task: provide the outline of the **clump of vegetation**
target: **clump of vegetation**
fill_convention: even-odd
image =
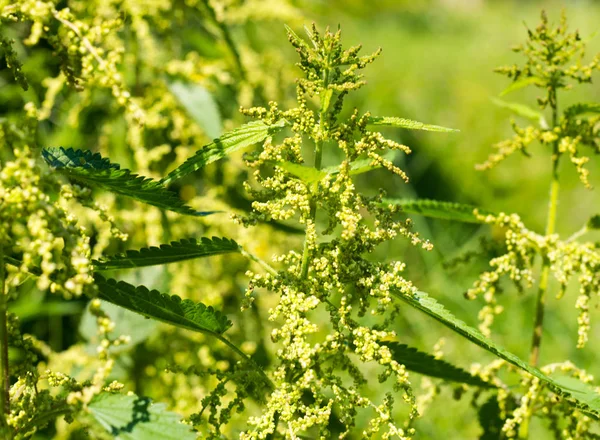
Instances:
[[[362,191],[356,176],[379,169],[409,181],[397,158],[411,153],[411,148],[382,135],[382,127],[437,132],[449,137],[454,130],[398,117],[375,116],[346,106],[349,95],[365,85],[361,72],[380,54],[360,55],[361,46],[344,49],[339,31],[306,29],[306,40],[287,27],[289,40],[300,58],[295,101],[278,99],[265,71],[248,69],[228,26],[249,13],[243,7],[220,10],[210,2],[189,2],[190,11],[201,10],[226,49],[230,64],[214,65],[214,86],[242,106],[241,114],[254,120],[221,134],[221,125],[198,109],[198,103],[215,108],[205,88],[157,77],[165,73],[186,79],[205,74],[197,54],[168,64],[165,70],[141,57],[132,81],[121,74],[127,44],[141,45],[151,54],[156,44],[147,27],[154,22],[166,35],[171,22],[162,17],[163,8],[133,9],[128,2],[105,6],[107,19],[78,19],[90,12],[83,3],[59,10],[51,2],[0,4],[0,22],[32,22],[27,44],[37,45],[43,37],[58,57],[58,76],[46,80],[43,103],[27,102],[19,118],[1,120],[0,141],[10,147],[0,173],[0,279],[2,283],[0,310],[1,430],[5,438],[28,438],[52,425],[56,436],[73,439],[78,433],[62,420],[102,438],[349,438],[418,438],[416,422],[443,387],[451,387],[457,399],[468,392],[486,438],[528,438],[531,417],[540,417],[557,438],[595,438],[594,423],[600,416],[600,406],[591,376],[568,360],[537,368],[549,276],[564,286],[577,274],[581,286],[578,346],[584,347],[589,329],[589,300],[598,289],[596,244],[579,240],[599,223],[594,217],[567,240],[556,235],[559,159],[567,154],[585,185],[589,186],[581,145],[598,149],[598,104],[576,104],[559,113],[557,92],[570,86],[568,81],[589,82],[600,57],[586,65],[571,61],[585,49],[578,33],[567,33],[565,17],[554,30],[544,15],[525,46],[517,49],[528,57],[525,66],[499,69],[514,80],[508,91],[533,84],[547,93],[537,103],[552,116],[520,104],[496,101],[538,124],[523,129],[514,124],[515,138],[501,143],[482,168],[488,168],[536,141],[551,148],[552,179],[548,223],[544,235],[528,230],[519,217],[441,201],[395,199]],[[504,227],[506,252],[495,258],[466,296],[486,298],[479,330],[466,325],[432,296],[422,292],[404,275],[409,260],[378,261],[371,256],[378,246],[400,239],[428,252],[434,246],[416,232],[406,213]],[[88,297],[88,318],[97,324],[89,339],[97,341],[94,355],[77,344],[62,353],[23,331],[9,304],[27,293],[28,279],[36,279],[34,289],[73,298]],[[85,93],[75,110],[86,109],[105,88],[122,113],[124,126],[107,117],[97,142],[103,155],[92,150],[46,146],[43,121],[51,117],[61,89],[68,86]],[[493,317],[502,310],[495,297],[505,274],[521,289],[539,285],[530,362],[525,362],[489,339]],[[413,346],[410,336],[397,331],[396,321],[418,310],[498,358],[493,363],[460,367],[444,359],[439,343],[430,354]],[[29,83],[12,40],[1,35],[0,46],[12,78],[25,89]],[[143,333],[148,321],[135,319],[136,314],[167,325],[154,340],[146,334],[145,356],[130,356],[125,348]],[[112,131],[127,132],[131,168],[110,160]],[[163,283],[142,282],[124,273],[134,268],[164,277]],[[127,8],[135,39],[119,35],[123,23],[118,7]],[[158,386],[151,395],[171,402],[170,410],[142,395],[147,387],[140,378]],[[199,170],[215,189],[195,198]],[[247,173],[235,159],[224,165],[221,160],[242,150]],[[137,248],[123,249],[131,235],[146,242]],[[413,373],[426,377],[420,389],[413,384]],[[121,371],[132,361],[133,380]],[[537,255],[543,264],[538,278],[534,267]],[[224,221],[224,209],[232,212],[233,223]],[[155,85],[164,93],[140,93]],[[213,174],[205,167],[212,163],[222,166]],[[205,270],[189,265],[201,257]],[[341,157],[337,163],[325,163],[324,157]],[[189,154],[200,138],[203,146]]]

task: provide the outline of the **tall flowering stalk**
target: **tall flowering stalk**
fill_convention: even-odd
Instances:
[[[247,296],[250,302],[261,288],[276,294],[279,299],[269,313],[269,320],[275,323],[270,338],[278,344],[277,357],[279,361],[273,373],[275,388],[262,415],[252,420],[253,429],[246,432],[242,438],[253,439],[274,433],[278,424],[291,435],[319,426],[320,436],[328,437],[333,408],[338,408],[344,429],[341,437],[351,434],[357,410],[364,408],[374,413],[370,427],[364,434],[368,437],[378,432],[386,436],[411,437],[414,432],[412,425],[417,414],[415,399],[405,366],[395,360],[385,341],[396,336],[385,324],[397,311],[391,306],[391,289],[410,294],[417,290],[402,274],[405,264],[399,261],[375,263],[366,258],[378,245],[401,236],[428,250],[432,246],[410,230],[410,221],[394,221],[392,212],[381,206],[382,195],[370,198],[359,193],[353,179],[353,165],[362,158],[369,167],[384,167],[407,181],[407,175],[383,155],[390,150],[409,154],[411,149],[367,128],[374,120],[369,113],[361,114],[355,109],[349,117],[342,116],[344,98],[364,84],[359,71],[375,60],[379,52],[366,56],[359,56],[360,45],[344,51],[340,42],[341,32],[319,34],[313,25],[307,43],[290,30],[288,35],[301,60],[298,65],[305,75],[297,81],[297,108],[281,111],[274,102],[267,108],[252,108],[243,111],[271,126],[285,120],[292,133],[278,142],[269,138],[260,150],[245,157],[247,164],[256,169],[254,177],[263,190],[256,190],[248,183],[247,188],[257,200],[252,203],[256,213],[243,221],[298,219],[305,229],[304,245],[301,252],[294,250],[275,258],[279,270],[269,270],[266,274],[248,273],[253,278]],[[394,388],[411,407],[409,418],[404,424],[392,420],[394,393],[388,393],[380,403],[370,399],[361,391],[367,381],[360,369],[360,363],[379,363],[381,381],[394,376]],[[323,169],[324,149],[335,149],[344,156],[339,166]],[[362,317],[368,312],[377,322],[367,325]],[[329,318],[326,331],[321,323],[323,311]],[[316,219],[322,215],[328,226],[322,228]],[[373,219],[372,227],[365,221],[368,216]],[[346,374],[352,378],[350,382],[343,379]],[[313,152],[302,147],[312,145]]]

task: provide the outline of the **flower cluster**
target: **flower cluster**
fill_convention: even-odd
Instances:
[[[48,182],[44,181],[29,148],[14,148],[15,160],[5,164],[0,171],[0,230],[3,237],[3,252],[8,255],[18,255],[21,263],[19,268],[11,270],[11,284],[16,287],[38,267],[41,271],[36,281],[39,289],[59,293],[66,297],[79,296],[92,283],[89,238],[73,217],[56,203],[51,201],[48,190]]]
[[[589,188],[588,176],[589,172],[585,167],[590,157],[581,154],[581,146],[590,147],[594,153],[600,152],[600,144],[598,140],[600,117],[590,113],[597,113],[596,104],[577,104],[566,108],[561,116],[558,111],[558,91],[572,88],[571,82],[582,83],[591,83],[593,71],[600,69],[600,53],[589,64],[583,64],[585,45],[578,32],[568,32],[566,18],[563,12],[559,25],[555,29],[550,25],[544,12],[542,15],[542,23],[534,30],[528,30],[529,39],[526,44],[514,48],[515,52],[521,53],[528,59],[523,67],[515,65],[498,68],[497,72],[508,76],[513,82],[506,92],[530,85],[543,89],[546,95],[538,99],[538,104],[543,109],[549,107],[552,113],[549,123],[542,113],[520,104],[517,113],[537,121],[539,126],[530,126],[522,128],[513,122],[514,137],[494,145],[496,152],[476,168],[484,170],[491,168],[515,152],[520,152],[528,156],[527,148],[536,141],[551,148],[553,160],[557,163],[562,154],[567,154],[577,171],[583,184]]]
[[[269,269],[266,274],[248,273],[252,278],[247,297],[254,300],[258,288],[277,294],[278,301],[270,310],[269,319],[275,324],[270,336],[277,345],[279,362],[274,374],[274,389],[261,416],[249,420],[252,427],[242,438],[257,439],[273,433],[281,426],[292,437],[312,427],[319,427],[319,436],[328,438],[331,418],[338,418],[343,427],[340,438],[352,435],[358,413],[370,410],[373,414],[369,427],[362,434],[365,439],[373,436],[411,438],[414,432],[412,425],[418,414],[415,397],[405,367],[395,359],[385,341],[396,334],[386,329],[384,315],[394,314],[390,292],[414,293],[417,289],[402,275],[405,265],[401,262],[374,263],[366,257],[380,244],[404,236],[414,244],[430,250],[431,245],[412,232],[410,221],[394,221],[394,209],[381,208],[381,196],[367,197],[358,192],[352,176],[352,162],[364,158],[370,160],[372,167],[384,167],[406,180],[405,173],[382,155],[387,150],[399,150],[409,154],[410,149],[368,129],[369,114],[360,115],[357,110],[344,119],[341,115],[344,97],[364,84],[358,71],[373,61],[378,53],[362,57],[358,56],[359,46],[343,51],[340,41],[340,32],[320,34],[314,26],[308,32],[310,44],[289,31],[289,38],[300,56],[299,66],[306,76],[297,81],[298,107],[283,111],[273,102],[269,108],[252,108],[243,112],[270,125],[284,120],[292,133],[279,142],[269,137],[260,150],[245,157],[249,166],[256,168],[254,176],[261,189],[248,184],[247,188],[256,199],[252,204],[256,212],[243,222],[250,223],[260,220],[283,220],[295,218],[305,227],[305,243],[301,253],[293,250],[274,259],[283,270]],[[394,389],[410,407],[409,418],[403,425],[393,420],[394,393],[389,393],[379,404],[368,398],[363,389],[366,379],[361,371],[361,364],[379,364],[381,383],[394,376]],[[334,148],[344,155],[338,167],[323,168],[324,148]],[[314,147],[314,168],[304,165],[303,147],[308,138]],[[323,340],[323,313],[327,313],[330,328]],[[322,230],[316,218],[323,212],[329,224]],[[367,312],[380,323],[367,325],[364,316]],[[317,96],[318,106],[315,110],[312,103]]]
[[[589,310],[591,299],[597,296],[600,289],[600,252],[593,242],[580,242],[574,239],[561,240],[558,235],[544,236],[528,230],[517,214],[508,215],[503,213],[496,216],[490,215],[479,217],[488,224],[495,225],[505,230],[505,253],[492,259],[490,263],[492,270],[484,272],[466,294],[467,298],[472,299],[482,295],[486,303],[479,314],[481,331],[488,336],[495,316],[503,311],[503,307],[497,304],[497,295],[501,290],[501,283],[503,276],[511,280],[519,291],[524,287],[531,287],[536,280],[534,274],[535,259],[539,254],[549,267],[550,272],[561,287],[556,298],[562,298],[570,280],[576,277],[579,284],[579,295],[576,301],[576,307],[579,311],[578,324],[579,328],[577,345],[580,349],[587,343],[590,324]]]

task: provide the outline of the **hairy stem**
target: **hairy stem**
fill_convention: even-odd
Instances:
[[[550,263],[547,257],[544,257],[540,278],[536,307],[535,318],[530,355],[530,364],[536,367],[538,363],[543,330],[544,312],[550,272]],[[545,234],[547,238],[555,232],[558,201],[559,187],[559,176],[558,171],[559,159],[558,142],[556,141],[553,146],[552,163],[552,177],[550,189],[550,196]],[[550,102],[554,103],[552,110],[552,117],[553,127],[557,126],[557,115],[556,96],[555,91]]]
[[[8,352],[8,339],[7,316],[6,274],[4,258],[4,250],[0,246],[0,379],[2,382],[0,401],[0,408],[2,427],[7,427],[5,415],[10,412],[10,403],[9,390],[10,386],[9,377]]]
[[[244,249],[240,246],[240,251],[242,255],[251,260],[257,263],[262,267],[270,274],[274,276],[277,275],[277,271],[266,262],[255,255],[251,253]]]
[[[329,69],[328,68],[323,71],[323,90],[320,97],[319,126],[319,136],[315,143],[315,151],[314,168],[320,170],[322,166],[322,154],[324,140],[326,131],[325,127],[328,108],[331,99],[331,95],[328,95],[329,73]],[[307,276],[309,267],[310,249],[310,242],[307,235],[305,237],[302,259],[301,272],[300,278],[303,279]],[[315,200],[311,198],[310,205],[310,215],[308,224],[310,223],[314,224],[316,217],[317,206]],[[329,54],[327,63],[329,64]]]
[[[252,358],[245,353],[238,347],[230,341],[221,335],[214,333],[210,333],[227,346],[238,355],[253,366],[263,378],[267,386],[271,389],[275,388],[273,383],[261,367],[256,364]]]

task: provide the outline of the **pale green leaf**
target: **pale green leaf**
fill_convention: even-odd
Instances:
[[[100,260],[93,261],[95,270],[104,270],[123,269],[165,264],[192,259],[240,251],[240,247],[235,241],[225,238],[212,237],[211,239],[204,237],[199,241],[192,239],[176,241],[169,244],[163,244],[158,247],[143,248],[139,250],[129,250],[122,254],[104,257]]]
[[[580,410],[597,419],[600,415],[600,401],[597,394],[580,390],[576,390],[561,384],[506,350],[486,337],[478,330],[468,325],[456,317],[441,304],[423,292],[418,292],[412,295],[406,295],[396,291],[392,295],[423,312],[470,341],[502,359],[538,378],[552,391],[568,400]]]
[[[507,109],[517,115],[530,120],[539,124],[543,127],[547,127],[547,123],[544,117],[543,113],[530,107],[526,105],[514,102],[507,101],[494,97],[490,97],[491,100],[496,106]]]
[[[333,166],[318,170],[316,168],[284,161],[273,163],[306,183],[313,183],[318,182],[328,175],[336,174],[340,172],[340,165]],[[358,175],[381,167],[382,166],[378,163],[373,164],[373,159],[365,158],[367,159],[358,159],[350,163],[350,168],[349,175]],[[382,155],[382,157],[391,161],[395,158],[396,152],[394,151],[389,151]]]
[[[179,101],[198,125],[200,126],[209,137],[213,139],[217,138],[221,135],[222,127],[221,116],[217,105],[211,93],[202,85],[178,81],[173,83],[168,84],[168,88]]]
[[[202,216],[214,213],[214,211],[202,212],[197,211],[188,206],[173,192],[166,189],[161,183],[145,177],[134,174],[129,170],[121,169],[118,164],[111,163],[108,159],[102,158],[100,154],[85,150],[66,149],[60,147],[42,149],[42,155],[48,165],[69,178],[86,185],[99,188],[140,201],[153,206],[187,215]]]
[[[94,275],[95,283],[98,289],[98,298],[135,312],[149,318],[165,322],[178,327],[194,331],[219,335],[226,331],[232,324],[225,315],[209,306],[186,299],[182,300],[179,296],[163,294],[155,290],[150,290],[143,286],[134,286],[125,282],[105,278],[96,272]]]
[[[460,130],[434,125],[426,124],[413,120],[395,117],[369,117],[368,125],[381,126],[385,126],[415,130],[420,130],[438,132],[457,132]]]
[[[180,422],[181,417],[175,413],[167,411],[165,404],[153,404],[149,398],[144,398],[131,394],[114,394],[104,392],[95,396],[87,406],[87,409],[100,424],[105,429],[117,440],[148,440],[152,439],[171,440],[195,440],[196,436],[191,427]]]
[[[395,342],[389,342],[384,344],[389,347],[392,354],[393,359],[402,364],[410,371],[432,377],[443,379],[443,380],[457,382],[480,387],[493,387],[495,386],[446,361],[436,358],[430,354],[422,352],[412,347]]]
[[[369,158],[360,158],[350,163],[350,170],[349,175],[355,175],[362,174],[373,170],[381,168],[383,166]],[[388,151],[381,155],[385,159],[391,161],[395,159],[397,152],[393,150]],[[340,165],[325,168],[322,170],[328,174],[334,174],[339,173],[340,169]]]
[[[288,172],[298,178],[304,182],[309,183],[314,183],[319,181],[326,177],[327,173],[323,171],[318,170],[314,167],[310,167],[285,161],[280,162],[276,162],[275,165],[280,168]]]
[[[158,327],[158,322],[144,317],[138,314],[114,304],[101,301],[101,308],[110,318],[114,325],[111,334],[117,336],[127,335],[130,338],[128,344],[110,347],[112,351],[119,351],[119,349],[129,350],[134,346],[146,340]],[[91,344],[97,344],[101,342],[98,339],[98,330],[97,317],[87,307],[79,323],[78,329],[80,336]]]
[[[526,77],[521,79],[514,82],[510,85],[504,90],[500,94],[500,96],[504,96],[507,94],[515,91],[530,85],[544,85],[541,79],[537,77]]]
[[[481,215],[488,215],[492,214],[490,211],[484,210],[471,205],[457,203],[423,199],[416,200],[412,199],[397,199],[386,198],[382,199],[382,206],[394,205],[392,206],[400,206],[404,212],[409,213],[422,215],[426,217],[470,223],[485,223],[475,213],[475,209]]]
[[[281,120],[272,125],[268,125],[261,121],[253,121],[222,135],[219,139],[215,139],[212,143],[204,146],[191,157],[161,180],[162,184],[166,185],[191,173],[211,163],[221,159],[233,152],[261,142],[282,129],[286,125],[286,120]]]

